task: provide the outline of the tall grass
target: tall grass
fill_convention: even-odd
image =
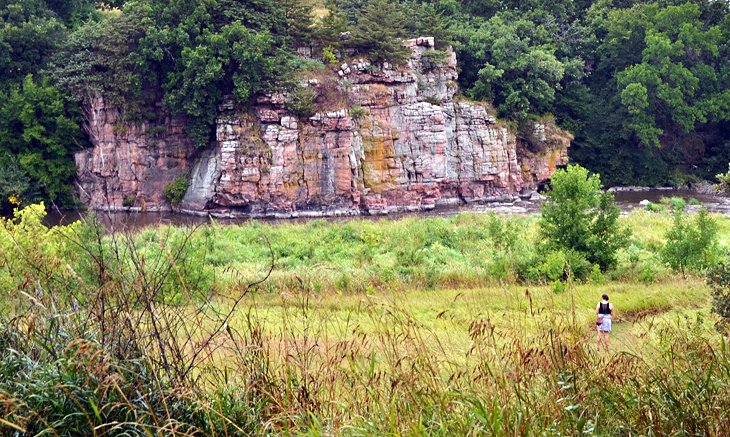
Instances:
[[[638,282],[629,269],[651,257],[653,236],[636,235],[634,254],[627,253],[616,276],[632,279],[623,283],[600,277],[592,284],[571,283],[556,293],[552,287],[524,281],[520,276],[534,267],[534,219],[468,215],[445,219],[410,219],[394,222],[349,221],[335,226],[325,222],[278,226],[255,224],[238,228],[215,226],[198,229],[160,228],[136,234],[106,233],[92,222],[51,229],[42,226],[36,209],[0,227],[0,275],[3,296],[0,320],[0,433],[12,435],[244,435],[275,434],[340,435],[729,435],[726,411],[730,411],[730,354],[727,340],[715,332],[708,310],[708,291],[701,281],[661,273],[650,286]],[[591,310],[598,290],[607,291],[618,301],[613,353],[595,353]],[[661,234],[658,220],[647,232]]]

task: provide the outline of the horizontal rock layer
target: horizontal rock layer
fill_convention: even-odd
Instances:
[[[260,97],[254,107],[243,112],[232,103],[222,105],[217,122],[215,143],[205,150],[196,150],[184,134],[184,121],[169,117],[153,136],[149,127],[120,124],[118,110],[106,107],[101,96],[92,102],[88,123],[94,147],[76,154],[80,195],[92,208],[156,210],[170,208],[162,193],[165,186],[182,173],[190,178],[190,186],[180,206],[181,211],[225,215],[288,216],[377,213],[399,210],[431,209],[437,205],[481,201],[507,200],[534,189],[566,161],[570,135],[549,125],[536,123],[531,126],[532,146],[517,138],[515,131],[498,122],[484,105],[455,99],[457,74],[455,54],[450,51],[444,56],[433,50],[433,38],[423,38],[407,42],[414,53],[407,65],[374,67],[366,59],[355,59],[306,80],[302,85],[311,89],[316,111],[313,116],[294,115],[287,109],[289,97],[279,94]]]

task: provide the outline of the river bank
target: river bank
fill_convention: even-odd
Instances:
[[[332,215],[318,214],[314,215],[292,214],[286,217],[279,214],[234,217],[224,213],[205,215],[171,211],[140,211],[136,210],[114,211],[96,211],[97,218],[110,229],[121,229],[136,230],[163,224],[167,225],[192,226],[208,223],[212,221],[222,224],[236,225],[250,222],[254,220],[276,223],[300,223],[317,219],[324,219],[330,221],[339,221],[356,218],[373,219],[396,219],[419,216],[434,217],[449,217],[463,212],[482,213],[497,213],[527,215],[539,213],[542,202],[542,196],[534,195],[529,198],[519,198],[509,201],[501,201],[454,205],[444,205],[428,210],[400,211],[387,214],[367,215],[346,214]],[[623,214],[645,207],[644,202],[660,203],[662,198],[681,197],[688,203],[687,209],[691,212],[703,207],[714,213],[730,215],[730,195],[667,187],[663,188],[629,187],[625,189],[611,189]],[[44,223],[51,226],[67,224],[84,217],[87,213],[69,210],[51,209]]]

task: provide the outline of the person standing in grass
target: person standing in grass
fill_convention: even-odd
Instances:
[[[596,309],[597,321],[597,351],[600,351],[602,342],[605,351],[609,351],[609,334],[611,331],[611,320],[614,308],[612,303],[609,303],[609,298],[607,294],[602,294],[602,300],[597,305]]]

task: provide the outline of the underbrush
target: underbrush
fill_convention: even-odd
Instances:
[[[358,220],[333,225],[323,221],[277,226],[256,223],[242,227],[207,226],[196,229],[161,227],[136,234],[104,230],[92,219],[66,227],[46,228],[42,223],[42,207],[30,207],[0,226],[0,284],[0,433],[23,435],[250,435],[255,434],[364,435],[530,435],[534,434],[727,435],[730,431],[724,413],[730,409],[730,354],[726,338],[714,332],[706,286],[659,270],[657,286],[630,286],[596,275],[590,285],[567,281],[558,294],[531,273],[553,269],[536,257],[534,218],[464,215],[454,217],[374,222]],[[632,346],[611,354],[595,354],[590,312],[598,289],[622,300],[615,328],[631,337]],[[637,267],[653,261],[653,238],[638,235],[613,274],[634,284]],[[256,303],[277,298],[266,289],[286,298],[275,310]],[[489,284],[501,292],[465,290]],[[320,296],[329,296],[324,305],[314,305]],[[448,285],[455,291],[430,291]]]
[[[459,327],[469,339],[469,347],[456,355],[440,337],[413,318],[407,309],[371,302],[357,310],[373,329],[364,330],[354,322],[335,335],[326,319],[315,317],[305,295],[298,303],[285,308],[283,321],[272,329],[250,311],[242,323],[231,324],[213,354],[195,368],[200,377],[183,382],[167,379],[155,352],[142,350],[136,358],[110,353],[92,334],[100,327],[91,323],[85,337],[73,321],[76,316],[46,319],[30,310],[25,316],[2,320],[0,367],[0,402],[5,430],[22,430],[28,434],[214,435],[291,434],[326,435],[531,435],[544,433],[566,435],[726,435],[730,430],[724,414],[730,407],[730,354],[727,344],[701,316],[646,324],[645,353],[596,354],[591,347],[592,335],[584,324],[572,322],[570,315],[543,316],[537,308],[509,321],[497,321],[486,313]],[[534,329],[515,329],[530,324]]]

